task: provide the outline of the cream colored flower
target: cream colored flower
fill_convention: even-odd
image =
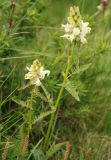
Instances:
[[[68,23],[64,25],[62,25],[62,28],[64,28],[65,34],[62,36],[60,37],[63,37],[67,39],[71,42],[80,40],[81,43],[84,44],[87,42],[86,37],[87,34],[90,33],[91,29],[89,26],[88,28],[89,24],[88,22],[83,22],[83,20],[81,18],[80,11],[79,13],[79,8],[74,6],[75,7],[70,7],[70,10],[68,19]]]
[[[62,25],[62,26],[65,30],[66,34],[65,34],[62,36],[60,37],[63,37],[67,39],[72,42],[73,41],[75,40],[80,33],[80,30],[77,28],[76,27],[74,28],[72,24],[65,24],[67,25]]]
[[[44,70],[44,68],[41,64],[38,59],[36,59],[31,66],[32,67],[27,67],[28,73],[25,74],[25,79],[29,79],[31,84],[33,84],[37,86],[40,86],[41,84],[41,80],[45,78],[46,75],[49,76],[50,72],[49,70]]]
[[[85,44],[87,42],[86,38],[85,38],[88,33],[90,33],[91,29],[89,26],[88,28],[89,24],[90,23],[81,21],[81,25],[80,29],[81,27],[80,36],[80,40],[82,44]]]

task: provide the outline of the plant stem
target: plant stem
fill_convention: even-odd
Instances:
[[[32,89],[30,100],[29,110],[28,115],[29,113],[29,133],[32,127],[32,109],[33,97],[33,91]]]
[[[47,132],[45,139],[43,148],[45,149],[43,150],[47,149],[48,145],[48,143],[52,130],[53,126],[55,123],[55,119],[57,108],[58,110],[59,103],[63,93],[64,87],[65,84],[67,79],[70,67],[72,56],[72,52],[71,54],[68,58],[66,69],[64,78],[62,84],[62,85],[59,92],[56,102],[54,108],[55,110],[56,111],[51,114],[51,118],[49,124]]]
[[[13,26],[13,19],[15,8],[15,4],[14,0],[11,0],[10,11],[9,24],[9,28],[10,30]]]

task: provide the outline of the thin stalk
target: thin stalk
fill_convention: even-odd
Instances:
[[[32,127],[32,109],[33,97],[33,90],[32,90],[30,99],[29,110],[28,112],[29,116],[29,120],[30,118],[29,123],[29,133]]]
[[[28,124],[28,130],[26,135],[25,135],[22,149],[22,155],[21,153],[22,159],[23,160],[25,159],[26,152],[28,148],[29,140],[29,135],[32,128],[32,113],[33,115],[32,111],[33,112],[32,108],[33,104],[34,93],[32,92],[35,90],[32,90],[31,93],[29,105],[29,109],[27,114],[28,116],[28,121],[29,119]],[[27,123],[27,122],[26,121],[26,123]],[[24,132],[24,134],[25,134],[25,133]]]
[[[15,8],[15,4],[14,0],[11,0],[10,10],[9,23],[9,28],[10,30],[13,26],[13,19]]]
[[[51,115],[51,118],[49,124],[47,132],[45,139],[43,148],[46,149],[47,149],[48,145],[48,143],[52,130],[53,126],[55,123],[56,112],[58,108],[60,100],[62,96],[64,88],[64,86],[66,82],[68,75],[70,67],[72,56],[72,52],[71,54],[68,58],[66,69],[65,74],[62,85],[59,92],[56,102],[54,107],[55,109],[55,113],[54,111]]]

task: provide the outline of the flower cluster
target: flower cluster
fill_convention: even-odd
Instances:
[[[25,79],[29,79],[31,84],[33,84],[37,86],[40,86],[41,84],[41,80],[45,78],[45,75],[49,76],[50,72],[49,70],[44,70],[44,68],[41,64],[37,58],[33,63],[30,68],[28,66],[27,68],[28,72],[29,73],[25,74]]]
[[[74,6],[75,7],[70,7],[69,17],[66,19],[68,19],[68,23],[64,25],[61,26],[64,28],[65,32],[66,33],[62,36],[60,37],[63,37],[67,39],[71,42],[75,41],[79,41],[83,44],[87,42],[86,38],[85,38],[88,33],[90,33],[91,29],[92,28],[88,27],[89,23],[87,22],[83,22],[83,20],[82,20],[80,12],[78,7]]]

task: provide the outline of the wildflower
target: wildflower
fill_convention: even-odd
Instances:
[[[49,76],[50,72],[49,70],[44,70],[44,68],[41,64],[37,58],[33,63],[30,68],[28,66],[27,68],[28,72],[29,73],[25,74],[25,79],[29,79],[31,84],[33,84],[37,86],[40,86],[41,84],[41,80],[45,78],[45,75]]]
[[[108,0],[101,0],[101,3],[98,7],[97,5],[98,10],[105,12],[105,11],[107,8],[108,4]]]
[[[67,39],[71,42],[75,41],[79,41],[78,40],[83,44],[87,42],[86,38],[85,38],[88,33],[90,33],[91,29],[89,26],[88,28],[89,24],[88,22],[83,22],[82,17],[81,19],[81,15],[79,9],[80,8],[73,6],[75,7],[70,7],[69,17],[66,19],[68,19],[68,23],[64,25],[62,25],[62,29],[63,27],[65,31],[65,34],[62,36],[60,37],[63,37]]]

